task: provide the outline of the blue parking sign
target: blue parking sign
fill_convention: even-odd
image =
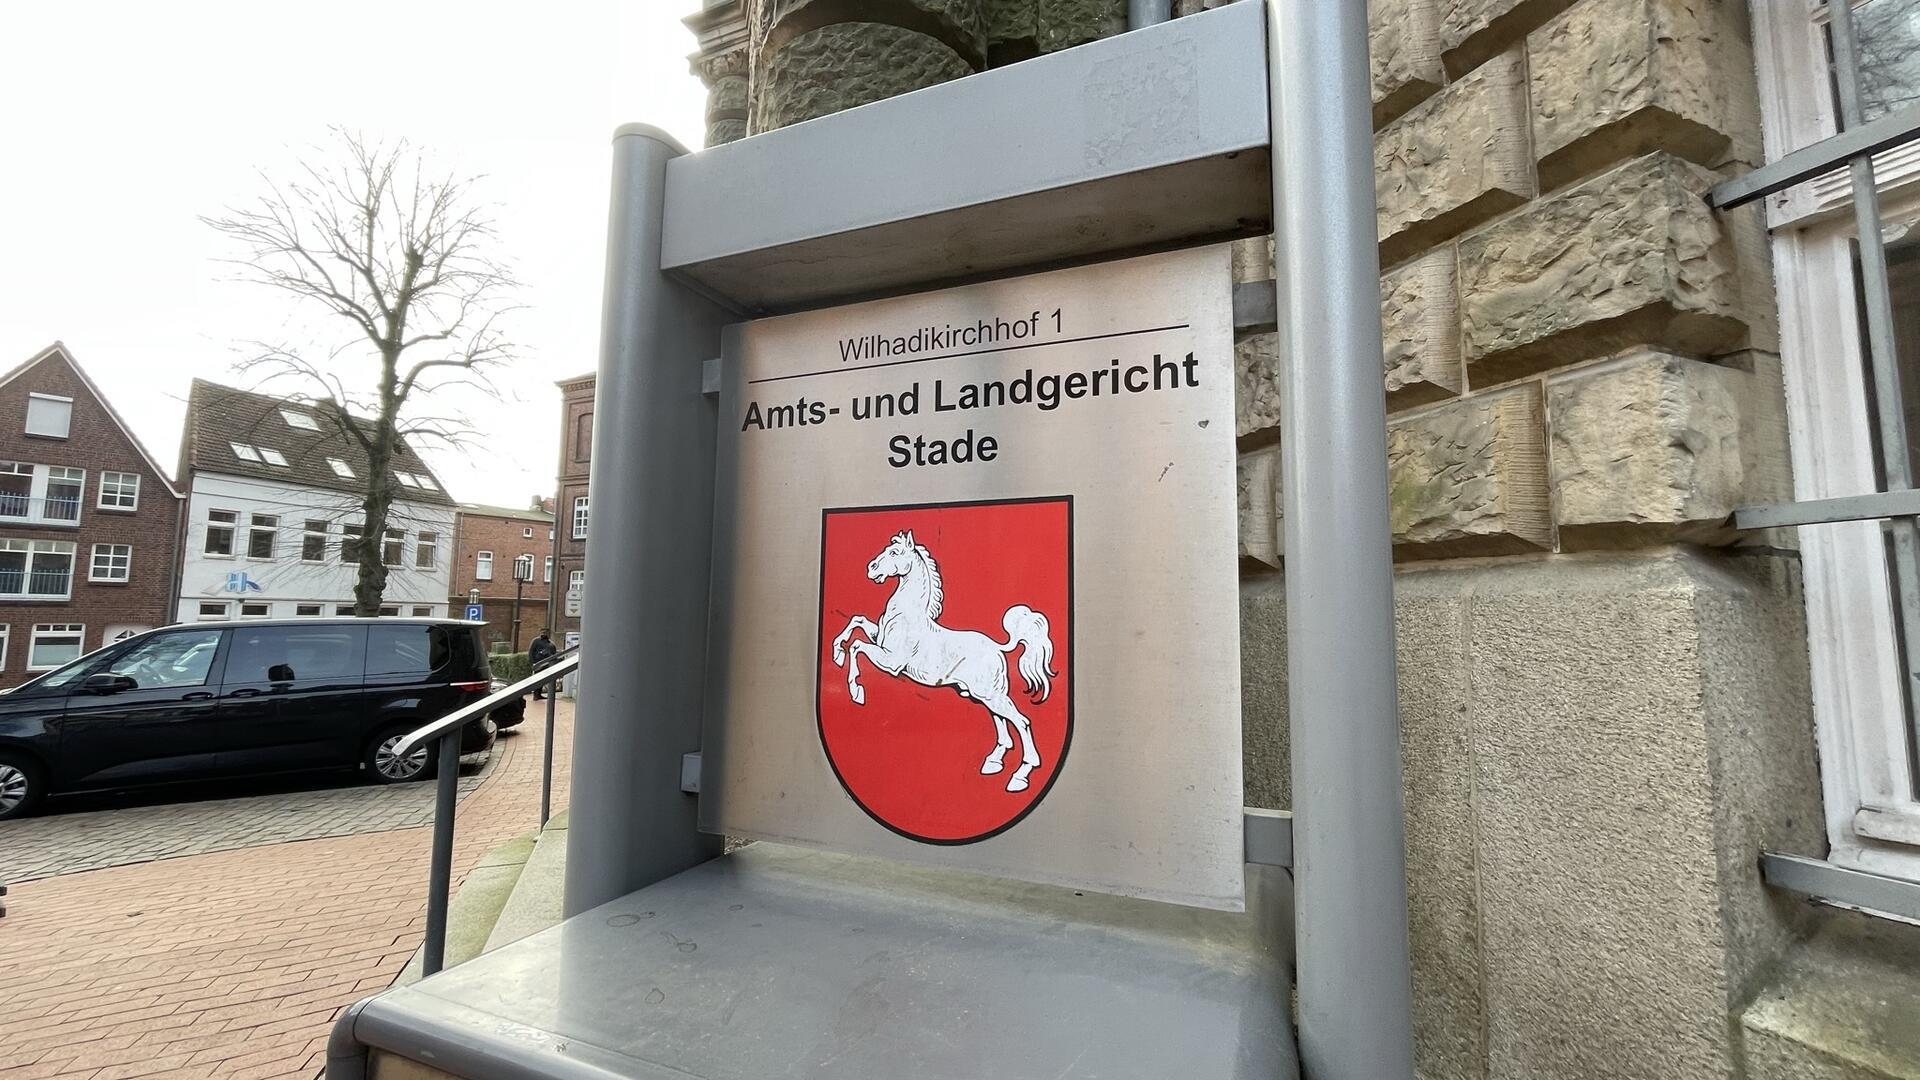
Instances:
[[[484,619],[483,605],[477,604],[468,604],[465,608],[465,619],[473,621],[480,621]]]

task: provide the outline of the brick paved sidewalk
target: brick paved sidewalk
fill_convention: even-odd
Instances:
[[[320,1070],[332,1018],[347,1004],[390,983],[417,947],[423,927],[429,829],[415,828],[267,845],[68,874],[15,887],[0,927],[0,1075],[10,1080],[50,1077],[101,1080],[129,1077],[311,1078]],[[456,884],[488,849],[537,825],[544,709],[532,708],[519,733],[497,743],[493,767],[459,809],[454,865]],[[556,808],[566,804],[572,706],[560,706],[554,780]]]
[[[424,783],[386,786],[355,784],[321,789],[128,807],[88,812],[55,812],[0,824],[0,881],[15,885],[55,875],[181,856],[309,839],[393,830],[431,824],[435,785]],[[497,765],[502,755],[492,755],[484,766],[463,774],[458,785],[463,801]]]

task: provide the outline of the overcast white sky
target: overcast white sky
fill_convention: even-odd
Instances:
[[[526,284],[516,335],[526,356],[497,378],[506,400],[477,402],[465,410],[491,437],[465,454],[425,449],[431,464],[459,500],[515,505],[553,489],[559,426],[556,380],[596,366],[612,129],[639,119],[662,126],[694,149],[701,145],[704,90],[686,66],[695,41],[679,21],[698,0],[571,0],[547,4],[485,0],[334,0],[318,6],[197,0],[189,4],[66,1],[0,7],[0,371],[58,340],[64,341],[165,468],[175,467],[188,380],[196,376],[231,382],[239,343],[297,333],[287,298],[237,281],[217,259],[231,250],[197,218],[248,202],[261,190],[256,169],[284,174],[338,123],[377,137],[406,137],[463,173],[485,174],[478,191],[496,207],[501,251]]]

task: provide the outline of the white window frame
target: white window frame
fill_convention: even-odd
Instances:
[[[231,606],[229,602],[223,601],[204,601],[197,602],[195,622],[220,622],[230,620]],[[218,609],[218,614],[209,614],[209,609]]]
[[[272,618],[272,603],[263,601],[244,601],[239,604],[238,620],[262,620]],[[255,613],[250,613],[248,608],[256,608],[265,609]]]
[[[343,478],[355,478],[355,474],[349,464],[339,457],[326,457],[327,462],[336,476]]]
[[[545,556],[542,583],[550,585],[553,579],[554,563],[554,556],[550,554]]]
[[[437,547],[438,533],[431,531],[422,531],[416,534],[413,568],[432,571],[437,565]]]
[[[248,522],[245,528],[246,544],[243,554],[246,559],[257,561],[273,561],[278,555],[279,514],[248,513]],[[268,553],[264,555],[254,555],[253,550],[255,536],[262,533],[268,534]],[[260,524],[262,519],[267,520],[269,524]]]
[[[325,607],[321,604],[296,604],[295,617],[323,617],[325,613]],[[309,608],[313,610],[304,610]]]
[[[291,427],[298,429],[310,431],[319,431],[318,423],[311,415],[300,411],[282,407],[279,411],[285,422]]]
[[[1920,881],[1920,806],[1909,761],[1900,654],[1879,521],[1861,521],[1805,526],[1798,530],[1808,630],[1810,673],[1830,860],[1838,865]],[[1851,253],[1854,225],[1847,169],[1842,169],[1764,199],[1773,252],[1795,500],[1803,501],[1866,493],[1878,488]],[[1823,5],[1810,0],[1756,1],[1751,4],[1768,160],[1835,134],[1839,120],[1828,82]],[[1911,143],[1875,156],[1883,224],[1920,219],[1920,144]]]
[[[285,468],[290,467],[290,463],[281,451],[274,448],[262,446],[255,446],[264,463],[274,467]]]
[[[488,549],[476,552],[475,575],[476,580],[485,581],[493,581],[493,569],[494,553]]]
[[[234,559],[239,548],[239,540],[242,527],[239,522],[240,511],[219,507],[208,507],[206,514],[206,519],[203,528],[201,557],[211,559]],[[216,529],[226,529],[229,534],[228,553],[218,553],[207,550],[212,532]],[[232,521],[214,521],[214,514],[232,514]]]
[[[328,522],[323,519],[303,519],[301,538],[300,561],[310,565],[324,564],[327,559],[331,530]],[[306,553],[308,541],[316,537],[321,540],[319,558],[308,558]],[[310,526],[317,523],[322,527],[316,530]]]
[[[381,554],[382,564],[390,568],[404,568],[407,564],[407,546],[405,529],[385,529],[382,539]]]
[[[40,468],[41,518],[53,523],[78,527],[81,521],[81,512],[84,507],[86,470],[78,467],[47,465]],[[48,512],[52,500],[51,489],[56,482],[73,484],[76,490],[73,497],[74,515],[71,519],[64,518],[54,519]]]
[[[90,556],[88,582],[100,583],[123,584],[130,582],[133,548],[132,544],[96,543],[92,547]],[[108,570],[113,569],[113,560],[124,559],[124,564],[120,566],[122,572],[117,576],[101,573],[101,561],[104,556],[108,561]]]
[[[23,434],[30,436],[43,438],[68,439],[71,433],[72,407],[74,401],[73,397],[33,392],[28,393],[28,405],[23,424]],[[66,405],[64,420],[58,432],[48,430],[34,431],[34,401],[40,401]]]
[[[74,580],[78,574],[78,559],[77,546],[72,542],[17,538],[0,538],[0,550],[26,552],[27,558],[22,569],[22,593],[0,593],[0,602],[64,601],[71,599]],[[41,555],[66,556],[68,561],[67,589],[61,594],[44,593],[36,594],[25,591],[32,582],[35,564]]]
[[[413,605],[411,608],[411,613],[413,617],[432,617],[434,608],[430,605]]]
[[[63,623],[34,624],[31,630],[26,670],[35,672],[52,671],[88,653],[85,643],[85,624]],[[55,662],[42,664],[35,662],[35,653],[40,645],[42,637],[55,637],[79,636],[78,650],[75,656]]]
[[[582,540],[586,539],[590,519],[589,496],[582,495],[575,498],[573,506],[572,521],[572,538],[576,540]]]
[[[128,472],[104,470],[100,473],[96,499],[96,508],[103,511],[120,512],[133,512],[138,510],[141,475],[137,472]],[[123,505],[121,499],[127,500]]]
[[[5,672],[10,642],[10,623],[0,623],[0,672]]]

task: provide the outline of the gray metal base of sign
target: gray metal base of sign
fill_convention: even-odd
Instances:
[[[762,843],[710,861],[417,984],[370,998],[339,1021],[330,1080],[362,1077],[368,1047],[467,1078],[720,1078],[807,1077],[1038,1080],[1065,1077],[1293,1080],[1298,1074],[1287,1004],[1291,949],[1291,881],[1284,869],[1248,865],[1248,913],[1230,914]]]

